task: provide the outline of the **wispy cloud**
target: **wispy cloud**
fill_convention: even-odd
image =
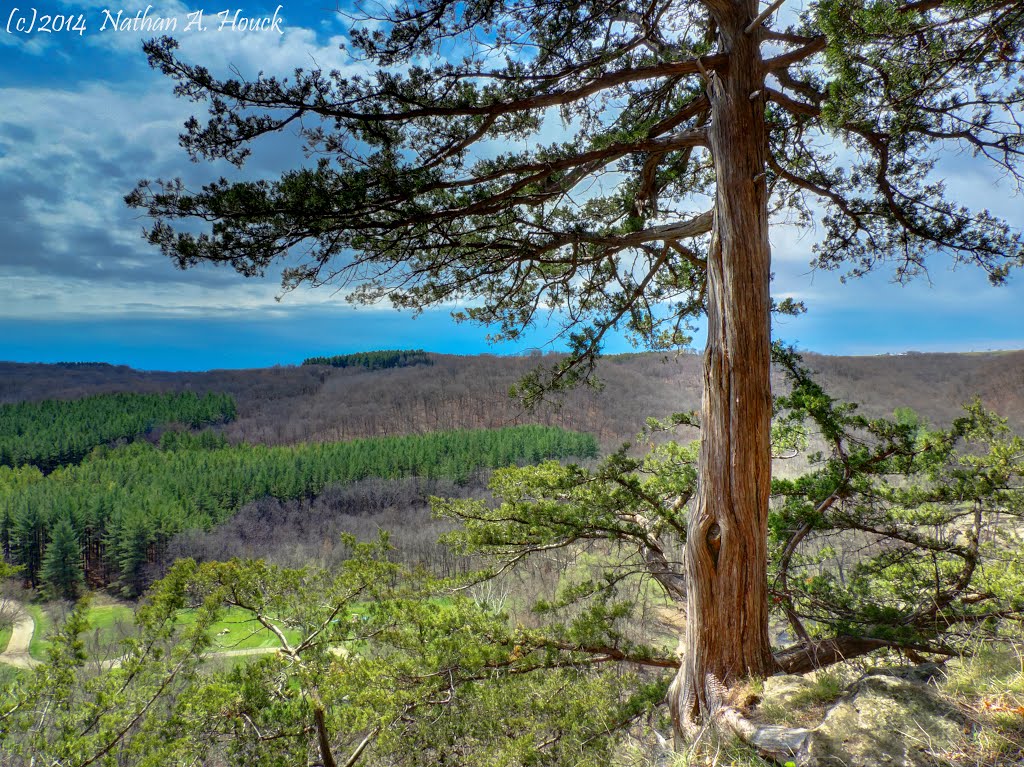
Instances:
[[[6,216],[0,241],[1,319],[6,322],[150,319],[164,321],[204,318],[219,322],[273,317],[280,323],[301,323],[303,317],[349,317],[342,297],[327,290],[293,292],[277,303],[280,288],[274,277],[247,281],[227,269],[203,268],[180,272],[141,239],[144,222],[122,200],[140,178],[183,176],[191,186],[236,171],[221,164],[190,165],[176,140],[186,118],[202,107],[173,97],[170,81],[145,67],[140,42],[148,33],[99,31],[100,11],[112,5],[104,0],[62,0],[64,9],[88,14],[92,29],[80,39],[58,41],[42,36],[0,35],[0,56],[30,56],[34,69],[0,91],[0,201]],[[778,330],[819,349],[879,349],[903,342],[921,348],[941,343],[978,345],[1015,343],[1005,328],[1022,319],[1015,308],[1024,292],[1020,277],[1006,290],[990,290],[982,276],[964,269],[951,275],[941,258],[934,260],[934,284],[923,281],[904,289],[890,285],[882,274],[841,286],[838,273],[815,271],[809,267],[817,234],[780,223],[771,232],[775,275],[772,294],[806,301],[811,312],[803,318],[777,320]],[[223,75],[235,70],[248,79],[262,72],[286,77],[298,66],[353,74],[364,69],[339,48],[346,40],[346,19],[331,11],[331,0],[298,9],[291,3],[281,10],[283,34],[215,30],[217,8],[176,0],[125,0],[117,6],[129,15],[150,7],[149,16],[178,18],[180,31],[197,9],[212,15],[206,32],[177,33],[183,56]],[[966,154],[954,152],[937,167],[954,196],[979,208],[987,208],[1023,226],[1021,196]],[[304,160],[294,134],[265,140],[244,173],[267,176]],[[565,128],[553,112],[532,145],[563,140]],[[81,69],[69,84],[47,75],[62,60]],[[356,315],[368,338],[384,314],[364,311]],[[273,14],[278,2],[263,0],[251,12]],[[926,326],[950,339],[932,339],[915,331]],[[431,322],[429,337],[414,344],[430,346],[440,322]],[[514,151],[524,147],[491,145],[486,152]]]

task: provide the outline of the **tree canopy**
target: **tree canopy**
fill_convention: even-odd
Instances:
[[[382,350],[341,355],[311,357],[304,360],[302,365],[327,365],[340,368],[359,367],[371,370],[375,370],[418,365],[429,365],[433,364],[428,354],[422,350]]]
[[[430,0],[403,5],[351,33],[353,53],[367,63],[364,76],[314,70],[248,80],[220,79],[206,68],[180,59],[170,38],[147,44],[150,62],[175,80],[179,94],[209,105],[209,119],[190,121],[182,142],[193,159],[227,159],[242,166],[260,136],[288,128],[318,160],[272,180],[220,180],[193,192],[177,182],[142,183],[128,201],[155,216],[148,238],[183,267],[205,261],[229,263],[244,274],[258,274],[302,244],[306,259],[285,269],[284,285],[358,282],[350,299],[416,307],[470,297],[477,300],[463,315],[500,326],[500,336],[513,337],[547,308],[558,309],[580,353],[596,351],[611,326],[623,325],[650,343],[672,342],[704,309],[706,250],[712,227],[716,179],[708,140],[710,79],[728,77],[734,58],[719,35],[721,13],[750,5],[723,0],[506,3]],[[972,211],[948,191],[936,167],[937,153],[972,151],[1016,181],[1021,179],[1021,9],[1014,0],[931,0],[914,2],[829,0],[796,8],[777,2],[745,19],[743,30],[760,48],[759,85],[745,95],[764,112],[767,148],[763,170],[772,209],[796,224],[821,228],[815,265],[859,274],[888,264],[901,281],[920,274],[935,251],[981,267],[998,283],[1024,258],[1021,234],[986,211]],[[198,235],[171,228],[175,219],[212,221],[212,230]],[[540,131],[561,119],[562,131]]]
[[[236,417],[236,406],[232,397],[222,394],[208,394],[200,397],[191,392],[171,394],[150,394],[128,393],[104,394],[72,400],[48,400],[0,405],[0,466],[35,465],[46,473],[66,464],[78,462],[94,448],[124,439],[132,439],[157,427],[182,424],[192,428],[231,421]]]
[[[353,54],[366,64],[362,75],[299,69],[289,77],[224,78],[181,58],[169,37],[145,44],[150,63],[174,80],[177,94],[207,105],[207,119],[190,119],[181,142],[193,159],[226,160],[241,167],[261,136],[286,130],[296,134],[311,160],[272,179],[218,180],[194,191],[180,181],[142,182],[126,200],[153,216],[147,238],[182,267],[214,261],[255,276],[284,261],[283,286],[338,284],[354,302],[387,300],[400,309],[467,301],[457,316],[491,325],[499,338],[515,338],[547,312],[559,322],[573,352],[546,375],[536,374],[519,390],[531,402],[545,389],[587,379],[607,333],[621,327],[652,347],[677,346],[700,317],[707,326],[700,446],[693,503],[675,508],[673,524],[685,528],[686,654],[670,696],[679,734],[692,734],[727,710],[728,690],[746,676],[763,677],[779,666],[768,635],[769,506],[771,495],[771,310],[799,311],[792,301],[772,302],[769,224],[780,219],[820,230],[813,263],[857,275],[885,266],[900,281],[921,275],[934,254],[983,269],[997,285],[1024,262],[1024,236],[1006,221],[964,205],[948,194],[936,160],[945,152],[971,151],[1017,185],[1023,179],[1024,9],[1017,0],[828,0],[810,4],[740,0],[599,0],[595,2],[418,0],[364,14],[350,33]],[[817,658],[820,647],[800,636],[800,653]],[[181,224],[192,218],[210,224],[198,234]]]
[[[80,465],[59,469],[44,477],[34,466],[13,470],[0,466],[0,539],[6,557],[24,567],[24,578],[31,584],[54,581],[53,568],[81,559],[93,585],[119,584],[124,592],[138,595],[153,577],[148,569],[164,567],[166,546],[173,535],[185,530],[207,529],[227,519],[248,502],[263,497],[290,499],[313,496],[332,483],[348,483],[368,477],[446,477],[461,482],[486,469],[559,457],[596,457],[598,444],[591,435],[532,425],[493,430],[458,431],[279,447],[231,445],[214,433],[165,432],[158,447],[145,442],[95,453]]]

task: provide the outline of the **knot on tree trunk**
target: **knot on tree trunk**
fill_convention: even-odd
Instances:
[[[717,568],[720,549],[722,541],[722,533],[720,525],[714,521],[709,527],[706,536],[706,544],[715,567]]]

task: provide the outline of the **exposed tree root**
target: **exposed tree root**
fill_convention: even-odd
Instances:
[[[762,756],[782,764],[792,762],[799,766],[809,763],[810,731],[803,728],[789,728],[771,725],[761,725],[750,720],[738,706],[729,704],[730,697],[734,700],[733,690],[719,691],[718,685],[713,685],[715,702],[714,712],[708,717],[701,717],[696,709],[697,697],[693,689],[686,689],[678,675],[670,687],[668,698],[676,726],[675,733],[678,748],[680,743],[694,743],[708,729],[708,725],[722,733],[732,734],[753,748]]]
[[[733,733],[741,740],[756,750],[762,756],[783,764],[790,762],[795,763],[799,767],[810,762],[809,750],[812,736],[810,730],[803,728],[789,728],[773,725],[763,725],[753,722],[745,716],[741,710],[732,706],[727,706],[718,710],[715,715],[715,721],[720,731]]]

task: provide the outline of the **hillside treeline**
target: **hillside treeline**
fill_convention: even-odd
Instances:
[[[350,367],[376,370],[419,365],[431,365],[432,361],[427,353],[422,350],[382,350],[341,355],[312,357],[303,361],[302,365],[325,365],[338,368],[346,368]]]
[[[649,417],[700,408],[702,359],[696,354],[670,355],[646,353],[610,356],[601,361],[597,373],[605,388],[600,391],[582,387],[531,413],[507,395],[510,386],[537,365],[551,366],[558,359],[552,355],[524,357],[429,355],[434,364],[429,369],[419,366],[368,371],[362,368],[337,368],[315,365],[201,372],[148,372],[119,367],[67,369],[51,365],[0,363],[0,402],[59,397],[77,397],[113,391],[165,392],[169,391],[226,392],[237,400],[238,417],[222,429],[229,441],[286,444],[457,429],[496,428],[519,423],[537,423],[595,434],[604,448],[617,448],[623,441],[632,440]],[[947,425],[962,414],[961,406],[978,394],[985,406],[1003,414],[1017,431],[1024,431],[1024,352],[971,354],[910,354],[902,356],[850,357],[805,356],[805,363],[818,373],[818,380],[836,397],[861,403],[861,412],[873,417],[890,415],[897,406],[910,407],[934,425]],[[780,375],[774,381],[780,394],[785,384]]]
[[[225,392],[236,398],[238,417],[222,430],[229,441],[289,444],[460,429],[497,428],[518,424],[535,423],[595,434],[603,447],[616,448],[639,433],[647,417],[699,406],[700,393],[699,358],[692,354],[677,358],[654,354],[624,356],[605,359],[599,374],[606,387],[601,392],[582,387],[529,413],[508,395],[509,387],[538,364],[553,365],[557,359],[551,355],[539,358],[429,354],[434,365],[374,370],[313,365],[285,366],[253,370],[222,370],[192,373],[93,369],[66,370],[50,365],[0,364],[0,401],[34,399],[43,396],[79,397],[111,390]]]
[[[167,543],[177,534],[190,529],[207,529],[227,519],[245,504],[265,496],[286,500],[312,497],[332,483],[347,483],[371,477],[390,478],[414,476],[466,482],[482,470],[555,458],[596,456],[598,446],[593,436],[538,426],[523,426],[490,431],[464,431],[276,447],[246,444],[231,446],[215,433],[166,432],[157,446],[143,441],[112,450],[99,449],[80,465],[59,468],[45,477],[34,467],[0,468],[0,540],[6,560],[23,567],[23,576],[31,586],[40,585],[42,568],[54,529],[69,522],[78,543],[85,580],[94,585],[118,584],[126,594],[138,594],[167,560]]]
[[[34,465],[46,474],[60,466],[78,462],[95,447],[134,437],[160,426],[180,424],[193,428],[232,421],[236,414],[235,401],[230,395],[211,393],[200,396],[193,392],[159,394],[122,393],[98,395],[75,400],[48,399],[42,401],[0,405],[0,466]]]

